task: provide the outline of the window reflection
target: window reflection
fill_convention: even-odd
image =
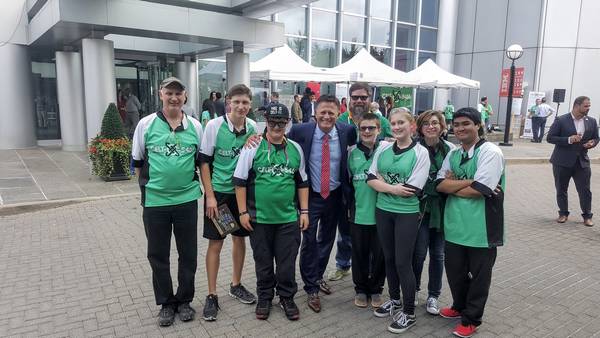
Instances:
[[[344,15],[343,34],[343,41],[355,42],[360,43],[364,43],[365,21],[363,18],[354,16]]]
[[[288,46],[298,55],[305,60],[307,59],[307,39],[304,38],[288,37],[287,42]]]
[[[392,0],[372,0],[371,3],[371,16],[376,17],[388,19],[392,19]]]
[[[316,41],[312,41],[312,51],[311,64],[318,67],[334,67],[336,58],[336,51],[335,42]]]
[[[391,66],[391,48],[373,47],[370,48],[370,53],[374,58],[383,63],[389,66]]]
[[[412,23],[416,23],[417,4],[417,0],[398,0],[398,21],[400,21]]]
[[[312,6],[315,7],[333,10],[337,10],[337,1],[335,0],[319,0],[321,1],[316,1],[312,3]]]
[[[421,24],[434,27],[437,27],[438,23],[439,0],[422,0]]]
[[[306,23],[305,19],[306,13],[306,9],[301,7],[298,8],[295,8],[279,13],[277,17],[277,21],[284,23],[285,29],[285,33],[288,34],[306,36]]]
[[[347,61],[350,59],[360,51],[360,50],[365,47],[363,45],[347,44],[343,44],[342,55],[342,63]]]
[[[312,30],[313,36],[319,38],[332,39],[336,39],[336,14],[322,11],[313,10],[312,15]]]
[[[420,44],[419,49],[421,50],[436,51],[437,47],[437,30],[429,29],[425,28],[421,28],[420,35]]]
[[[389,46],[391,43],[391,30],[392,24],[389,22],[372,19],[371,22],[371,42],[372,44]]]
[[[435,62],[436,60],[436,53],[422,52],[423,51],[419,52],[418,63],[418,65],[420,65],[429,59],[433,59],[431,60]]]
[[[344,0],[343,5],[343,11],[346,12],[354,13],[364,15],[366,11],[366,4],[365,0]]]
[[[413,26],[398,24],[397,27],[396,47],[411,48],[411,49],[415,48],[415,32],[416,28]]]
[[[395,61],[395,68],[402,71],[406,72],[410,71],[414,69],[414,52],[412,51],[402,50],[398,49],[396,50]]]

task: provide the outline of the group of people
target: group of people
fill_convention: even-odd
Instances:
[[[294,298],[298,290],[295,269],[298,255],[307,306],[316,313],[322,310],[321,296],[334,292],[323,276],[338,232],[335,279],[352,273],[355,290],[354,305],[363,308],[372,307],[375,316],[390,318],[388,330],[395,333],[404,332],[416,324],[415,310],[425,257],[430,254],[427,312],[447,318],[461,318],[452,333],[462,337],[470,337],[481,323],[490,285],[497,247],[504,244],[504,158],[499,148],[481,137],[485,126],[481,113],[475,108],[462,108],[453,113],[451,121],[454,132],[461,145],[457,147],[443,140],[448,115],[438,111],[427,111],[415,118],[407,109],[396,108],[390,111],[389,118],[369,111],[372,92],[368,84],[356,83],[350,87],[347,111],[340,115],[341,104],[334,96],[322,95],[312,105],[314,121],[294,124],[286,136],[285,131],[292,115],[284,105],[274,101],[265,108],[266,128],[262,134],[247,116],[251,108],[252,93],[246,85],[234,85],[228,92],[232,110],[211,120],[205,125],[181,112],[187,95],[184,84],[176,77],[162,81],[159,94],[164,109],[141,119],[134,132],[132,154],[142,193],[143,216],[156,303],[160,305],[159,326],[170,326],[177,316],[183,321],[194,320],[195,312],[192,306],[197,258],[197,202],[204,192],[203,237],[208,240],[205,265],[208,288],[202,316],[207,321],[216,320],[220,309],[217,288],[217,278],[224,238],[214,223],[226,205],[240,227],[232,233],[232,272],[229,295],[245,304],[255,304],[255,318],[263,320],[269,318],[276,295],[287,319],[298,320],[301,314]],[[250,237],[257,281],[256,296],[241,283],[246,247],[246,237]],[[173,291],[169,260],[171,234],[174,234],[178,253],[178,289]],[[438,301],[441,292],[444,264],[453,302],[451,306],[441,308]],[[556,143],[578,144],[587,138],[570,137],[568,141],[556,134]],[[388,283],[389,299],[383,300],[384,280]],[[567,170],[554,173],[568,180]],[[560,203],[562,216],[569,212]]]

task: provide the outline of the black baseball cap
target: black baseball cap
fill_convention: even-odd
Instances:
[[[273,102],[271,103],[265,107],[266,109],[265,115],[266,119],[289,119],[289,112],[288,108],[284,105],[279,103]]]

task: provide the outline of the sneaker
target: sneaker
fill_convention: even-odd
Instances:
[[[299,319],[299,310],[296,304],[295,303],[293,298],[280,297],[280,306],[283,310],[285,314],[288,319],[293,321]]]
[[[163,305],[159,313],[158,318],[159,316],[158,322],[159,326],[163,327],[167,327],[172,325],[175,319],[175,310],[173,306],[167,305]]]
[[[330,286],[329,286],[325,280],[321,280],[317,283],[319,283],[319,287],[320,291],[327,295],[328,295],[332,294],[332,290]]]
[[[416,291],[414,301],[414,305],[417,306],[418,306],[419,302],[419,291]]]
[[[389,300],[385,302],[380,306],[380,307],[374,310],[374,315],[377,317],[382,318],[395,315],[398,312],[402,309],[402,305],[401,301],[397,300]]]
[[[428,297],[426,305],[426,311],[430,314],[434,315],[438,315],[440,312],[439,306],[438,299],[434,297]]]
[[[396,314],[393,318],[393,322],[388,326],[388,331],[398,334],[406,331],[416,323],[416,315],[409,315],[401,311]]]
[[[196,311],[190,305],[190,303],[183,303],[178,306],[177,310],[179,318],[182,322],[192,321],[195,317]]]
[[[256,318],[260,320],[265,320],[269,318],[271,307],[272,309],[272,301],[270,300],[258,300],[256,307],[255,314],[256,314]]]
[[[457,336],[459,337],[466,338],[470,337],[476,332],[477,328],[477,326],[473,325],[465,325],[467,326],[461,324],[457,325],[454,329],[452,333]]]
[[[350,273],[350,269],[344,270],[339,268],[334,271],[331,271],[328,275],[328,279],[331,281],[335,281],[343,279],[344,277],[349,275]]]
[[[451,307],[446,307],[439,310],[439,315],[445,318],[453,319],[455,318],[459,318],[461,317],[461,313]]]
[[[218,296],[216,295],[210,294],[206,297],[205,304],[203,311],[203,319],[206,321],[215,321],[217,318],[217,314],[220,309],[218,302]]]
[[[366,308],[368,306],[368,302],[367,295],[363,293],[359,293],[355,295],[354,300],[354,304],[358,307],[362,308]]]
[[[371,306],[375,309],[381,307],[383,303],[383,298],[382,300],[381,294],[372,294],[371,297]]]
[[[256,297],[250,292],[249,292],[241,283],[236,286],[231,285],[230,283],[230,288],[229,295],[235,299],[239,300],[241,303],[248,304],[252,304],[256,301]]]

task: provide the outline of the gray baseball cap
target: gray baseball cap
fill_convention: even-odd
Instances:
[[[160,85],[160,89],[167,87],[170,87],[175,84],[176,85],[177,85],[182,88],[181,89],[185,90],[186,88],[182,81],[179,79],[175,77],[171,77],[164,79]]]

